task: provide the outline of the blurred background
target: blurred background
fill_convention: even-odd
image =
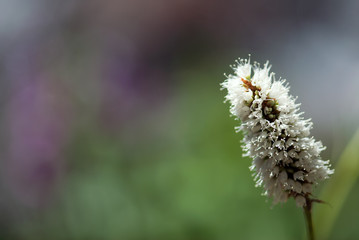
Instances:
[[[307,118],[312,118],[314,124],[313,135],[328,147],[321,157],[331,160],[334,166],[344,162],[333,178],[323,184],[330,186],[335,179],[337,187],[330,188],[325,199],[330,205],[314,206],[322,211],[315,224],[323,239],[358,239],[359,164],[358,155],[352,154],[359,144],[353,137],[359,121],[359,2],[354,0],[339,1],[237,0],[117,0],[51,0],[0,0],[0,239],[55,239],[195,240],[268,239],[302,239],[306,236],[304,218],[293,201],[272,208],[271,202],[261,195],[262,190],[255,187],[249,168],[251,159],[242,157],[240,145],[241,135],[234,132],[234,126],[239,125],[229,114],[229,105],[223,103],[225,93],[218,85],[225,80],[223,73],[232,73],[230,66],[236,58],[250,55],[258,62],[270,61],[277,76],[287,79]],[[340,155],[350,144],[351,148],[345,158]],[[322,188],[318,187],[315,193],[320,196]],[[322,219],[333,219],[325,225]],[[345,184],[346,192],[339,192]]]

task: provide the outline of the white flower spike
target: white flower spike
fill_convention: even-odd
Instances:
[[[269,73],[271,67],[267,61],[262,68],[258,63],[251,64],[250,59],[240,59],[234,67],[235,74],[230,76],[220,85],[229,92],[225,99],[231,103],[230,112],[241,121],[241,125],[235,129],[244,133],[243,146],[246,155],[253,159],[250,169],[254,172],[256,186],[264,186],[264,194],[273,199],[273,203],[286,202],[288,198],[293,197],[298,207],[303,207],[311,204],[310,199],[312,191],[312,186],[316,184],[321,180],[328,178],[334,171],[330,169],[329,161],[323,161],[320,157],[321,151],[325,149],[320,141],[316,141],[310,134],[312,123],[310,119],[304,120],[299,111],[300,104],[295,103],[295,98],[289,94],[289,88],[283,79],[276,80],[273,72]]]

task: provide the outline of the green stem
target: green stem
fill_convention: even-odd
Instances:
[[[306,200],[307,205],[303,207],[304,212],[307,225],[307,229],[308,237],[309,240],[315,240],[314,233],[312,218],[311,209],[312,211],[312,200],[308,198]]]

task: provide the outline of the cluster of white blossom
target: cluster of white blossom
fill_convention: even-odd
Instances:
[[[295,98],[289,94],[289,88],[283,79],[276,80],[273,72],[269,72],[271,67],[268,62],[262,67],[257,63],[252,64],[246,59],[240,59],[234,67],[235,75],[229,75],[222,85],[228,92],[225,99],[231,103],[230,113],[241,120],[241,125],[235,129],[244,132],[243,147],[245,154],[253,159],[250,169],[255,172],[256,186],[264,186],[264,195],[273,198],[273,203],[286,202],[288,198],[293,197],[299,207],[305,206],[312,192],[312,187],[320,181],[329,177],[334,171],[330,169],[329,161],[323,161],[320,157],[320,152],[325,149],[320,141],[316,141],[310,134],[312,123],[310,119],[304,120],[299,111],[299,104],[295,103]]]

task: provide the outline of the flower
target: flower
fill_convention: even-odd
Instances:
[[[320,141],[316,141],[310,134],[312,123],[310,119],[304,119],[295,98],[289,94],[289,88],[283,79],[276,80],[274,72],[270,72],[270,67],[268,60],[263,67],[258,63],[251,64],[250,59],[240,59],[233,68],[236,74],[227,76],[226,80],[220,85],[229,92],[225,98],[231,103],[230,112],[241,121],[241,125],[235,129],[245,134],[243,141],[244,156],[250,156],[253,160],[250,168],[254,173],[256,186],[263,186],[265,195],[273,199],[273,204],[287,201],[291,196],[295,199],[298,207],[304,207],[309,201],[313,188],[318,182],[327,178],[335,172],[330,169],[329,161],[321,161],[320,154],[325,148]]]

